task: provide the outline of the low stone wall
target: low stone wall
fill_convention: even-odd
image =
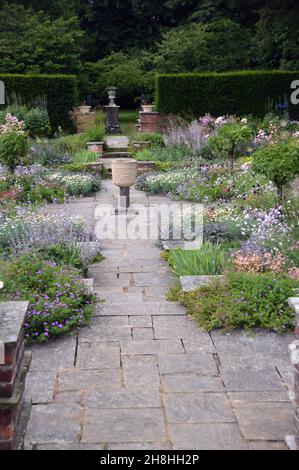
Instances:
[[[294,428],[295,434],[285,438],[290,449],[295,450],[299,450],[299,297],[294,297],[289,299],[289,306],[295,310],[296,316],[296,324],[295,331],[296,339],[289,347],[291,361],[295,368],[294,375],[294,392],[291,397],[295,407],[294,424]]]
[[[25,390],[26,376],[29,369],[31,358],[30,352],[25,353],[24,338],[24,326],[25,318],[28,306],[28,302],[4,302],[0,304],[0,450],[12,450],[20,448],[23,435],[22,429],[27,420],[27,415],[30,408],[30,404],[25,403]]]

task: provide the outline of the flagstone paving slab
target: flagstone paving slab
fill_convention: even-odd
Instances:
[[[137,387],[145,387],[154,386],[159,384],[159,378],[157,365],[155,356],[124,356],[122,362],[124,373],[124,379],[126,386]]]
[[[190,372],[194,373],[210,375],[218,375],[218,370],[215,361],[212,354],[202,352],[197,354],[189,354],[167,355],[159,356],[158,360],[160,373],[162,375],[171,374],[190,373]]]
[[[221,331],[206,332],[199,329],[195,321],[187,317],[183,307],[166,299],[169,287],[178,283],[161,257],[155,240],[121,239],[118,231],[114,240],[102,240],[104,261],[91,266],[88,276],[94,278],[94,289],[98,299],[97,307],[89,325],[71,336],[33,348],[33,360],[27,388],[28,394],[32,391],[34,404],[26,436],[26,449],[81,450],[165,450],[246,449],[284,450],[283,437],[293,431],[293,409],[286,395],[293,385],[293,368],[289,365],[288,346],[294,335],[283,335],[257,330],[250,336],[240,331],[225,334]],[[103,180],[101,192],[94,197],[75,201],[68,206],[72,213],[81,213],[89,230],[102,224],[101,204],[109,204],[116,208],[119,192],[110,180]],[[150,196],[133,188],[131,192],[132,200],[146,204],[173,204],[166,197]],[[154,217],[149,225],[142,214],[139,218],[140,225],[157,236],[158,218]],[[134,213],[118,215],[118,220],[131,230],[138,218]],[[109,221],[115,223],[110,207]]]
[[[153,389],[133,389],[127,388],[125,389],[104,391],[100,390],[91,390],[87,392],[84,399],[85,408],[106,409],[124,409],[155,408],[161,408],[161,400],[158,388]]]
[[[220,377],[212,376],[207,376],[196,374],[185,374],[181,375],[163,375],[161,379],[163,390],[168,393],[180,393],[203,392],[223,392],[225,391],[223,383]]]
[[[60,392],[71,391],[76,391],[87,390],[97,388],[103,389],[107,388],[120,387],[121,385],[121,372],[120,368],[116,369],[110,369],[103,370],[87,370],[73,369],[61,371],[59,377],[59,383],[58,388]]]
[[[204,424],[174,424],[170,425],[170,434],[174,444],[174,450],[187,450],[191,449],[196,450],[248,450],[247,444],[242,437],[237,425],[233,424],[228,424],[218,423],[216,424],[206,423]]]
[[[26,382],[26,389],[29,396],[31,396],[33,405],[34,404],[48,403],[54,400],[54,391],[56,386],[57,378],[57,372],[54,370],[50,371],[42,372],[31,372],[27,375]]]
[[[231,409],[229,401],[224,393],[183,393],[181,394],[166,394],[164,398],[167,419],[169,423],[224,423],[235,422],[236,420]]]
[[[238,422],[242,433],[247,440],[260,440],[283,441],[285,437],[293,427],[294,409],[291,403],[274,403],[239,402],[235,402],[234,407]]]
[[[86,411],[85,419],[85,423],[82,440],[83,443],[106,442],[127,442],[129,439],[131,443],[149,441],[165,441],[165,436],[164,419],[162,411],[157,409],[136,409],[132,410],[116,409],[111,412],[111,410],[98,410],[92,409]]]

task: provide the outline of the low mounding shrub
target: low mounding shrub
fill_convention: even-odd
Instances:
[[[14,116],[7,114],[5,118],[4,124],[0,125],[0,162],[3,164],[8,166],[10,172],[13,173],[17,165],[25,161],[27,157],[28,151],[28,138],[26,133],[24,130],[24,123],[20,121]]]
[[[51,126],[48,113],[45,109],[39,108],[33,108],[26,113],[24,120],[25,124],[25,128],[27,131],[30,137],[35,138],[39,138],[46,137],[50,136],[51,132]]]
[[[29,343],[37,342],[42,343],[53,337],[60,336],[70,333],[78,327],[85,325],[93,311],[93,297],[85,293],[83,283],[77,270],[63,266],[58,266],[55,262],[42,260],[35,255],[26,254],[8,261],[2,261],[0,268],[0,277],[5,286],[0,292],[1,301],[22,300],[29,300],[29,308],[27,314],[25,326],[25,337]]]
[[[59,146],[52,143],[52,141],[46,142],[48,141],[36,141],[31,144],[30,157],[31,162],[35,164],[37,163],[42,165],[53,166],[69,163],[71,159],[70,155]]]
[[[85,174],[75,174],[65,175],[62,173],[54,173],[48,178],[51,182],[60,184],[64,185],[66,192],[71,196],[85,196],[95,191],[99,190],[100,186],[100,179],[91,175]]]
[[[158,110],[163,113],[172,114],[188,115],[192,114],[196,117],[202,116],[206,113],[216,116],[231,114],[242,116],[248,114],[262,117],[266,114],[269,102],[280,103],[284,96],[290,96],[290,85],[292,81],[298,79],[298,72],[278,71],[243,71],[239,72],[170,74],[158,75],[156,79],[156,102]],[[299,114],[298,106],[290,104],[289,109],[292,117],[296,118]]]
[[[199,326],[209,330],[223,327],[228,330],[239,328],[244,328],[248,330],[259,327],[281,332],[294,329],[295,319],[294,311],[288,307],[287,299],[293,295],[293,289],[299,286],[298,280],[282,275],[266,274],[228,273],[226,282],[222,283],[216,281],[211,285],[187,294],[179,294],[178,297],[183,305],[187,307],[188,313],[198,320]]]

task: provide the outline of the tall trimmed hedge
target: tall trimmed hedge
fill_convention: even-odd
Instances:
[[[293,80],[299,79],[299,72],[277,71],[239,71],[241,72],[218,73],[163,74],[156,77],[156,102],[159,112],[194,116],[198,117],[208,113],[217,116],[228,114],[244,115],[249,114],[262,117],[273,107],[282,102],[288,101],[290,113],[293,118],[299,118],[299,105],[295,106],[290,103],[290,98],[293,91],[290,87]]]
[[[46,99],[48,111],[52,128],[55,132],[60,125],[65,130],[72,130],[73,126],[69,113],[74,106],[78,104],[77,78],[73,75],[36,75],[6,74],[0,74],[0,80],[5,83],[6,99],[7,103],[11,104],[16,98],[19,104],[25,104],[29,105],[34,103],[41,97]]]

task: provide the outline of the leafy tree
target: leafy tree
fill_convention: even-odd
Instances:
[[[74,17],[66,20],[62,18],[52,19],[47,15],[42,12],[35,12],[31,9],[26,9],[23,5],[7,4],[0,11],[0,54],[1,58],[0,73],[75,73],[79,71],[81,67],[81,61],[80,57],[82,52],[81,42],[82,38],[82,33],[79,28],[78,22]]]
[[[158,46],[158,50],[155,58],[156,66],[159,71],[172,73],[176,72],[209,71],[225,71],[234,69],[247,68],[250,63],[250,35],[245,31],[238,24],[226,19],[217,21],[206,25],[200,24],[187,26],[172,30],[165,34],[162,41]]]
[[[262,174],[266,175],[275,185],[277,189],[277,200],[279,205],[282,203],[283,187],[292,181],[299,172],[299,143],[293,140],[289,141],[270,145],[257,151],[253,155],[253,169]]]
[[[253,131],[249,126],[239,123],[233,124],[226,124],[220,127],[216,135],[210,138],[209,145],[213,152],[217,152],[224,155],[228,158],[230,163],[231,171],[233,171],[235,161],[237,156],[240,152],[240,147],[245,144],[250,143],[253,137]]]

